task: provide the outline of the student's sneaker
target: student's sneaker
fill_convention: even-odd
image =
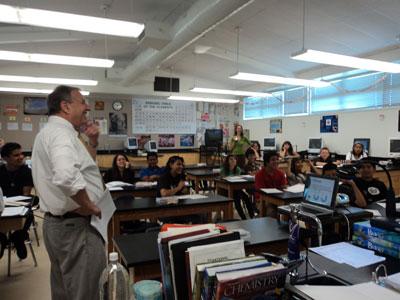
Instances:
[[[10,235],[10,243],[11,241],[14,245],[17,253],[17,255],[21,260],[26,258],[27,256],[27,249],[25,245],[25,240],[29,239],[28,238],[28,234],[26,231],[22,230],[17,230]]]
[[[0,234],[0,259],[1,259],[3,255],[8,243],[7,242],[7,238],[5,234],[1,233]]]

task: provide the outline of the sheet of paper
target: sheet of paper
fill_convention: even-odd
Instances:
[[[300,184],[296,184],[292,186],[287,187],[285,190],[285,191],[293,193],[297,193],[304,192],[304,190],[305,186],[306,185],[298,183]]]
[[[372,282],[365,283],[349,286],[323,286],[301,285],[297,285],[296,288],[315,300],[334,300],[338,299],[345,300],[374,300],[379,299],[392,300],[399,299],[400,294],[387,288],[378,285]]]
[[[280,190],[275,188],[264,188],[260,190],[267,194],[273,194],[282,193],[284,192]]]
[[[366,249],[361,248],[345,242],[339,242],[341,243],[332,244],[320,247],[310,248],[310,250],[322,256],[338,263],[344,263],[352,266],[355,268],[359,268],[363,267],[380,262],[385,261],[385,257],[375,255],[374,251]]]
[[[177,196],[171,196],[167,197],[158,197],[156,198],[156,202],[161,205],[165,205],[176,204],[180,201],[179,200]]]
[[[383,206],[381,207],[386,208],[386,203],[378,203],[378,205]],[[396,203],[396,210],[399,210],[400,208],[400,203]]]
[[[110,192],[115,191],[123,191],[124,190],[123,187],[110,187],[109,190]]]
[[[373,213],[373,216],[382,216],[380,212],[378,210],[370,209],[363,209],[372,213]]]
[[[5,203],[7,203],[7,201],[15,202],[17,201],[21,201],[30,200],[31,198],[32,197],[22,196],[14,196],[12,197],[5,197],[3,198]]]
[[[242,175],[241,177],[245,179],[255,179],[255,176],[253,175]]]
[[[225,177],[224,179],[229,182],[244,182],[248,181],[240,176],[228,176],[230,177]]]
[[[19,123],[17,122],[7,122],[7,130],[12,131],[18,130],[19,128]]]
[[[108,224],[112,216],[116,209],[112,198],[110,193],[108,189],[107,188],[104,192],[97,205],[101,211],[101,219],[95,216],[91,216],[91,225],[100,233],[104,240],[107,245],[108,242],[108,233],[107,235]]]
[[[195,200],[198,199],[202,199],[207,198],[207,196],[200,194],[187,194],[189,195],[184,195],[176,197],[179,199],[191,199]]]
[[[114,187],[118,187],[129,186],[133,186],[133,184],[128,183],[120,181],[112,181],[107,183],[106,182],[106,186],[107,188]]]
[[[18,206],[20,207],[5,207],[1,215],[3,217],[16,216],[20,215],[21,216],[25,215],[28,210],[27,208],[23,206]]]
[[[141,181],[139,181],[135,183],[135,186],[138,187],[150,187],[157,186],[157,181],[151,182]]]
[[[398,273],[396,273],[389,276],[385,279],[384,279],[386,284],[395,289],[399,292],[400,292],[400,272]]]

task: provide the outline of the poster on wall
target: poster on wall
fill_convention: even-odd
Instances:
[[[132,132],[139,134],[181,134],[196,133],[196,106],[194,102],[186,101],[175,101],[155,99],[132,99]]]
[[[96,100],[95,103],[94,107],[96,111],[97,110],[102,111],[104,110],[104,101],[100,101]]]
[[[16,116],[18,113],[18,105],[14,104],[8,104],[4,106],[4,115],[7,116]]]
[[[144,145],[149,141],[151,140],[151,135],[139,135],[137,136],[138,140],[138,148],[142,150],[143,148],[144,150]]]
[[[273,119],[271,120],[270,121],[270,133],[282,133],[282,119]]]
[[[166,134],[162,135],[159,135],[158,146],[160,148],[170,148],[175,147],[175,135],[171,134]]]
[[[194,135],[181,135],[180,138],[180,146],[183,147],[194,147]]]
[[[127,114],[125,113],[113,112],[114,113],[109,113],[109,124],[110,122],[109,129],[109,135],[116,136],[126,136],[127,134]]]
[[[320,120],[320,132],[323,133],[337,133],[338,131],[338,115],[329,115],[325,116],[322,116]]]

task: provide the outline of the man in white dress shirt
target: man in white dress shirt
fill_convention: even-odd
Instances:
[[[48,97],[49,119],[48,124],[40,131],[36,137],[32,153],[32,170],[35,187],[40,199],[40,205],[45,214],[43,226],[44,241],[51,261],[51,273],[50,278],[52,299],[99,299],[99,280],[102,271],[106,266],[106,255],[104,242],[99,233],[90,224],[91,215],[101,217],[101,212],[97,205],[104,191],[104,187],[99,170],[94,159],[98,142],[99,131],[96,125],[88,123],[86,115],[90,108],[77,87],[58,86]],[[86,148],[79,138],[79,130],[83,130],[89,141]]]

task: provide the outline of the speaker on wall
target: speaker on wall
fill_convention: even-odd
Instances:
[[[154,80],[154,91],[174,92],[179,92],[179,78],[162,77],[156,76]]]

